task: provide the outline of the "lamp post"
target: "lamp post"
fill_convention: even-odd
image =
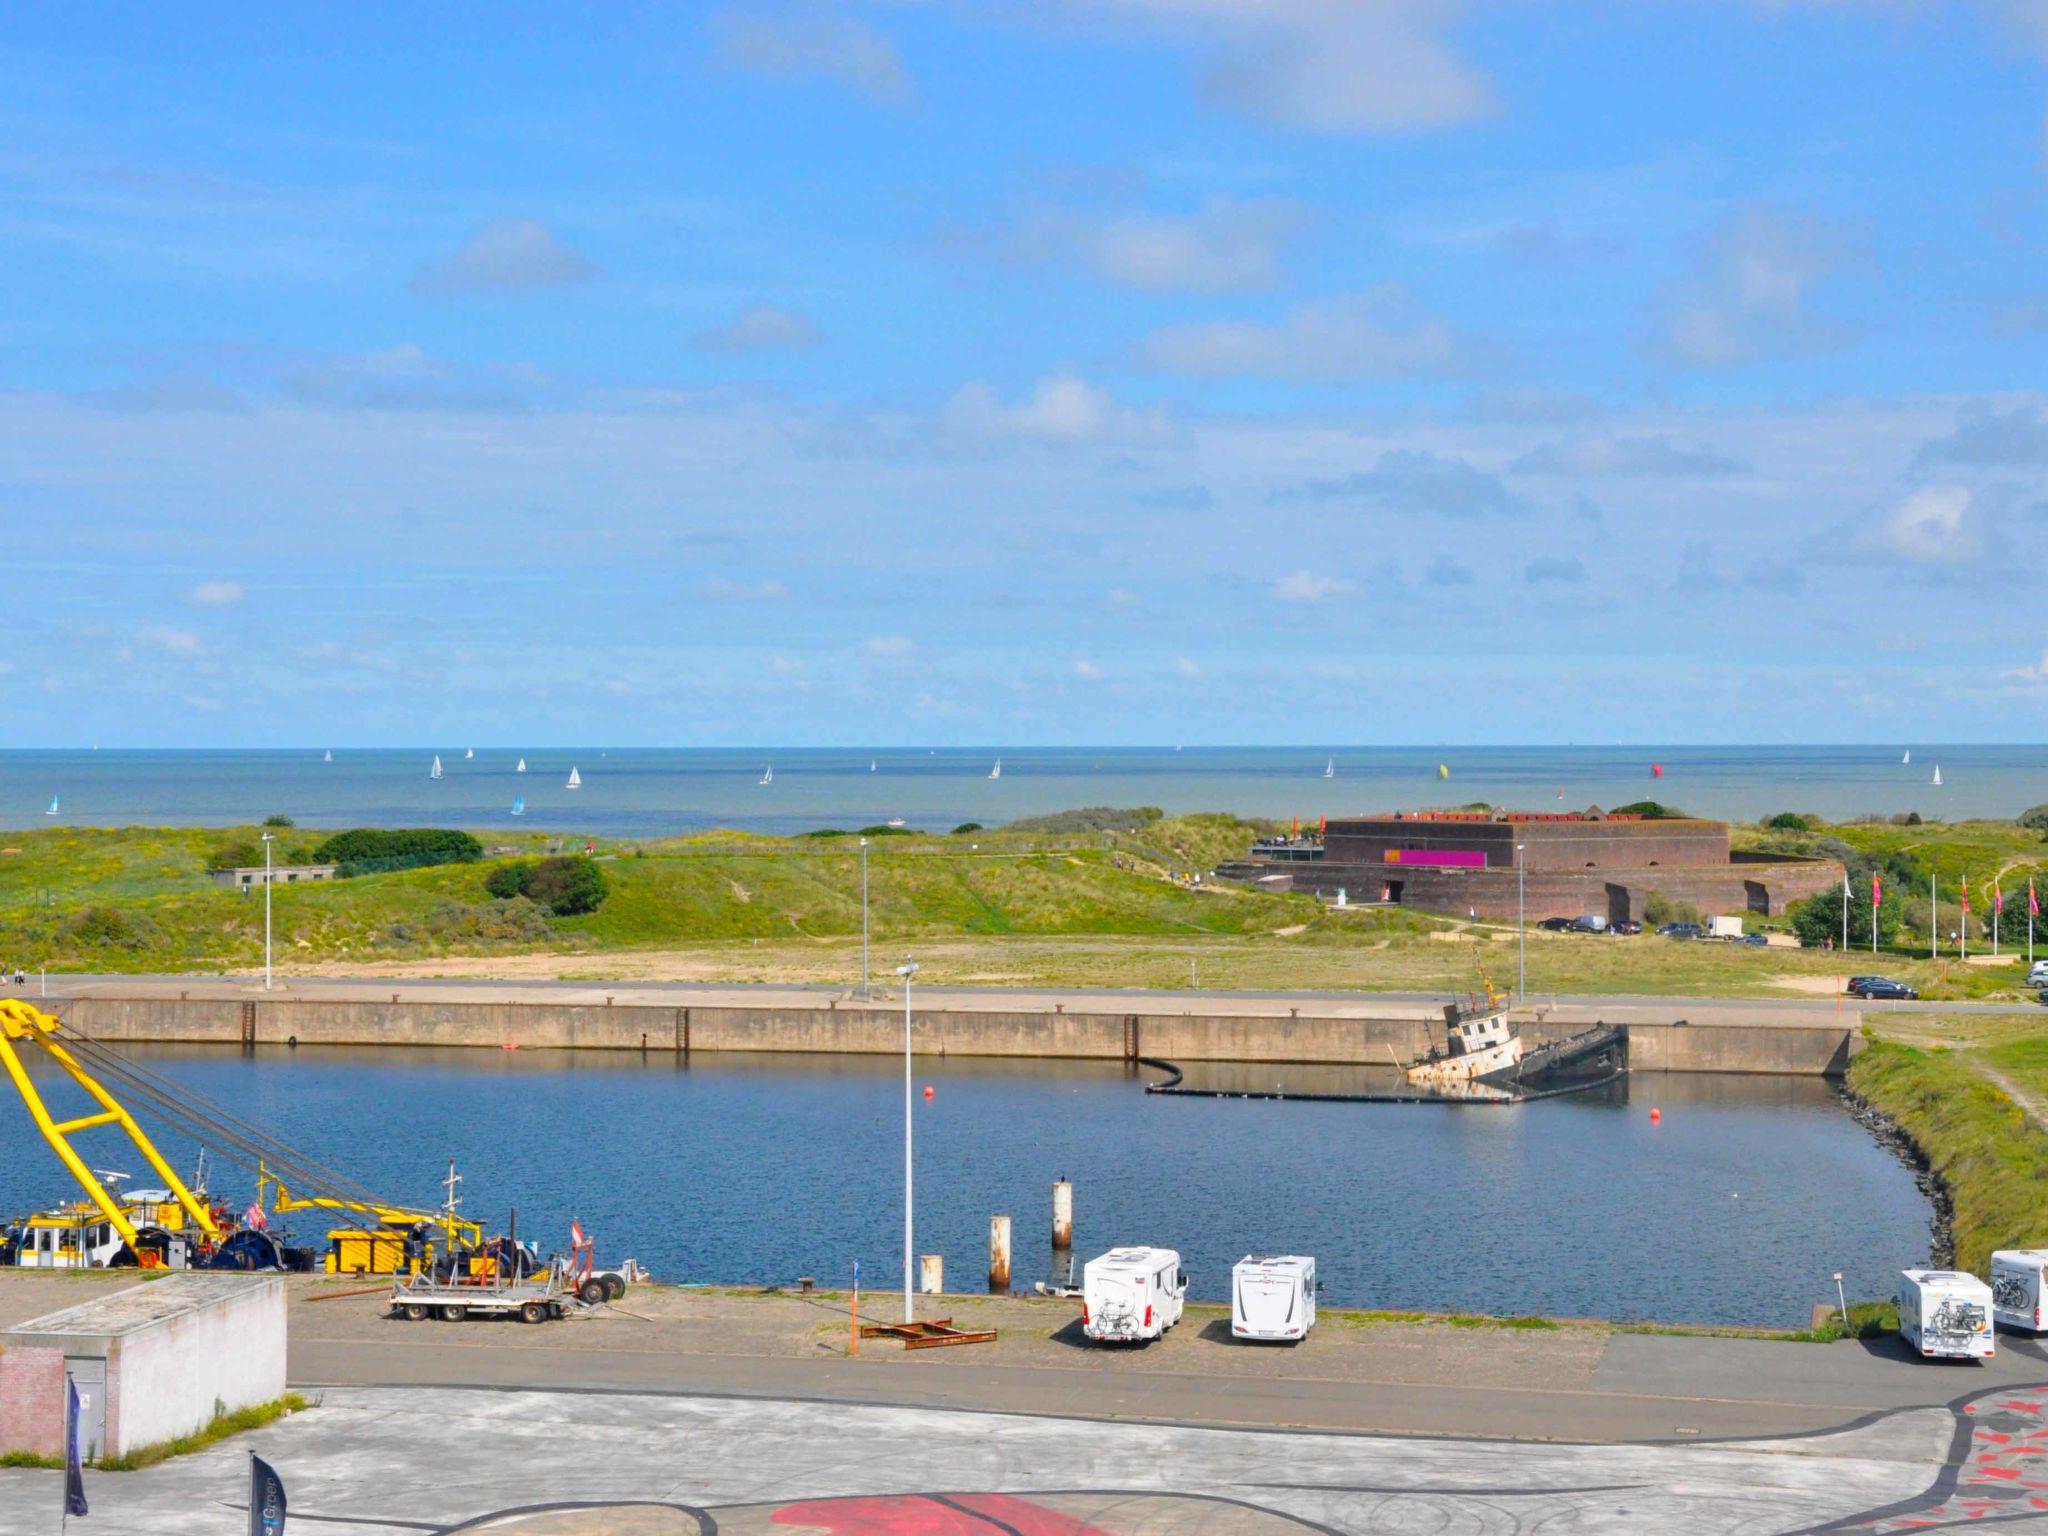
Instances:
[[[275,834],[265,831],[262,835],[265,857],[265,949],[264,990],[272,990],[272,845]]]
[[[870,998],[869,944],[870,932],[869,905],[868,858],[869,838],[863,836],[859,842],[861,865],[862,949],[862,974],[861,995],[863,1002]]]
[[[904,1222],[903,1255],[904,1317],[905,1324],[914,1322],[913,1140],[913,1090],[912,1081],[911,998],[912,979],[920,968],[915,962],[907,960],[896,972],[903,980],[904,1010]]]
[[[1846,1334],[1850,1332],[1850,1322],[1843,1282],[1844,1278],[1842,1271],[1833,1272],[1832,1277],[1837,1285],[1843,1331]]]
[[[1517,1001],[1526,1003],[1526,921],[1524,844],[1515,844],[1517,867],[1519,951]]]

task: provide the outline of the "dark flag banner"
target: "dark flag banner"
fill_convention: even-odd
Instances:
[[[67,1373],[66,1382],[67,1392],[65,1446],[66,1470],[65,1480],[64,1513],[66,1518],[87,1516],[88,1507],[82,1483],[80,1436],[80,1400],[75,1384]]]
[[[283,1536],[286,1525],[287,1500],[281,1479],[268,1463],[251,1453],[251,1477],[248,1536]]]

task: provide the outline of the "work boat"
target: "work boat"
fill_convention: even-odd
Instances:
[[[1475,997],[1445,1006],[1446,1039],[1442,1047],[1433,1043],[1429,1055],[1413,1062],[1404,1071],[1409,1083],[1438,1085],[1514,1079],[1525,1050],[1524,1043],[1507,1022],[1508,1004],[1488,988],[1483,1004]]]

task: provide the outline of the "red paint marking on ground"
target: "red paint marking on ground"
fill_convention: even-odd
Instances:
[[[775,1510],[773,1524],[817,1529],[835,1536],[989,1536],[989,1521],[995,1520],[1025,1536],[1111,1536],[1072,1516],[1008,1495],[963,1496],[957,1500],[958,1507],[927,1495],[902,1495],[800,1501]]]
[[[2040,1401],[2008,1400],[1998,1406],[2012,1411],[2038,1414],[2041,1410],[2043,1405]]]
[[[1977,1438],[1986,1441],[2003,1445],[2009,1443],[2011,1439],[2010,1435],[2003,1433],[1987,1431],[1977,1431]]]
[[[1993,1478],[2003,1480],[2017,1480],[2021,1475],[2019,1469],[1983,1466],[1979,1468],[1980,1478]]]

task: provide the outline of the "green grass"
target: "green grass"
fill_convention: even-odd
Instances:
[[[1997,1248],[2048,1246],[2048,1133],[1979,1070],[1977,1052],[1954,1050],[1923,1050],[1880,1038],[1851,1063],[1849,1085],[1904,1129],[1946,1185],[1952,1202],[1956,1268],[1986,1274],[1990,1253]],[[2048,1042],[2017,1042],[1993,1048],[1983,1058],[1995,1064],[2001,1055],[2022,1051],[2039,1061]]]
[[[287,1415],[304,1410],[311,1405],[300,1394],[288,1393],[270,1402],[216,1415],[205,1427],[190,1434],[141,1447],[116,1457],[103,1458],[93,1464],[101,1471],[132,1471],[155,1465],[173,1457],[202,1451],[233,1435],[264,1427]]]
[[[0,1455],[0,1468],[13,1468],[55,1470],[61,1469],[66,1465],[62,1457],[43,1456],[35,1453],[23,1451],[11,1451]]]

